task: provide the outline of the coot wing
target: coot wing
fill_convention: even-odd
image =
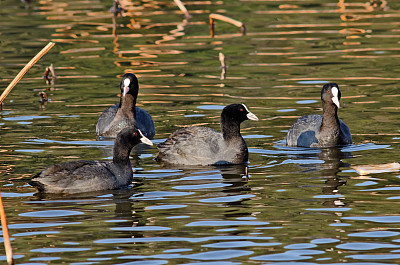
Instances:
[[[340,119],[339,119],[341,134],[343,145],[345,145],[352,144],[352,137],[348,126]]]
[[[113,121],[118,110],[120,103],[117,103],[103,111],[99,117],[96,127],[96,134],[98,135],[102,135],[108,127]]]
[[[322,121],[322,115],[312,114],[310,115],[302,116],[295,121],[292,125],[287,134],[286,141],[288,146],[293,146],[310,147],[314,143],[318,143],[317,135],[319,132]]]
[[[204,127],[187,127],[178,130],[171,134],[171,135],[165,142],[158,144],[159,153],[156,159],[159,161],[176,164],[197,165],[208,165],[213,164],[217,161],[220,154],[220,150],[223,139],[222,134],[210,128]]]
[[[152,139],[154,137],[155,133],[155,126],[151,116],[148,112],[140,108],[136,107],[136,127],[141,130],[145,137]]]
[[[116,137],[116,136],[120,130],[128,126],[132,126],[130,119],[122,114],[116,117],[120,103],[117,103],[103,111],[98,120],[96,127],[96,134],[100,136],[112,137]],[[141,130],[144,135],[145,136],[151,139],[155,136],[155,126],[151,116],[148,112],[140,108],[135,107],[136,111],[136,119],[135,124],[137,128]],[[118,118],[120,120],[114,120]]]
[[[50,166],[45,169],[33,177],[29,184],[38,188],[39,191],[44,191],[61,193],[66,192],[70,193],[77,192],[85,192],[106,189],[110,189],[114,188],[115,176],[109,167],[110,163],[108,162],[94,161],[72,161]]]

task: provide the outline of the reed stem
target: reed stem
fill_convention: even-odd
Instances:
[[[220,80],[224,80],[226,77],[226,69],[227,67],[225,61],[225,55],[223,53],[219,53],[219,58],[221,65],[221,75]]]
[[[191,17],[191,16],[188,11],[184,5],[181,1],[182,0],[174,0],[174,1],[179,8],[184,14],[186,19],[190,19]]]
[[[210,32],[211,37],[214,37],[215,25],[214,20],[220,20],[234,25],[240,28],[242,34],[245,35],[246,33],[246,28],[244,24],[244,23],[226,16],[219,14],[213,14],[215,13],[211,14],[210,13],[209,18],[211,27]]]
[[[0,215],[2,228],[4,243],[6,253],[7,261],[8,265],[12,265],[14,264],[13,260],[13,256],[10,238],[9,236],[8,229],[5,212],[2,200],[1,193],[0,196]]]
[[[49,42],[36,56],[32,58],[18,74],[12,81],[0,96],[0,104],[1,106],[4,100],[14,87],[22,78],[31,67],[45,54],[56,44],[53,42]]]

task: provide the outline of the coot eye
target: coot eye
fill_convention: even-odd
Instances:
[[[134,136],[138,136],[137,135],[136,131],[135,133],[133,133]]]
[[[242,108],[239,110],[242,112],[245,110]]]

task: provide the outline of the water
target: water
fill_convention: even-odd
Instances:
[[[362,175],[356,172],[357,166],[386,164],[399,161],[398,56],[400,4],[395,1],[375,1],[376,8],[367,1],[310,0],[304,1],[247,0],[239,1],[184,1],[193,18],[187,22],[173,2],[144,1],[136,2],[122,1],[127,12],[116,20],[116,28],[109,10],[112,1],[35,1],[28,6],[18,1],[1,1],[0,6],[0,84],[4,89],[23,66],[51,40],[57,45],[31,69],[7,97],[0,119],[0,184],[17,264],[250,264],[398,264],[400,260],[399,172],[393,168]],[[219,113],[226,104],[242,102],[261,119],[257,122],[247,121],[241,126],[250,151],[249,175],[243,166],[223,167],[163,167],[155,162],[156,148],[149,148],[132,153],[132,162],[136,171],[134,183],[127,189],[69,196],[42,196],[27,184],[32,175],[51,164],[80,159],[111,159],[111,141],[95,141],[95,125],[100,112],[118,100],[120,76],[125,72],[136,72],[140,82],[139,105],[152,115],[156,125],[155,143],[161,142],[173,131],[183,126],[195,124],[219,129]],[[285,148],[283,139],[291,123],[300,115],[321,112],[319,94],[322,84],[336,81],[343,92],[339,116],[349,125],[355,145],[340,149]],[[209,38],[209,13],[220,13],[242,21],[249,30],[243,37],[235,26],[216,21],[215,38]],[[53,63],[58,77],[50,86],[41,78],[46,67]],[[220,81],[220,51],[226,56],[227,78]],[[42,106],[38,94],[44,90],[51,101]],[[6,260],[2,250],[0,260]]]

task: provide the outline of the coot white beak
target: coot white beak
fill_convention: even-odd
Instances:
[[[257,116],[249,111],[246,105],[242,104],[241,104],[247,111],[248,112],[246,116],[247,116],[248,119],[257,121],[259,120]]]
[[[125,79],[124,81],[123,96],[127,96],[126,95],[129,91],[130,80],[129,79]]]
[[[332,100],[335,105],[339,108],[340,108],[340,105],[338,95],[338,88],[336,87],[332,87],[332,91],[331,89],[333,97]]]
[[[250,112],[247,114],[247,118],[251,120],[258,121],[259,120],[257,116],[254,114]]]
[[[141,136],[140,141],[145,144],[150,145],[150,146],[153,145],[152,141],[143,135],[141,131],[139,130],[138,130]]]

